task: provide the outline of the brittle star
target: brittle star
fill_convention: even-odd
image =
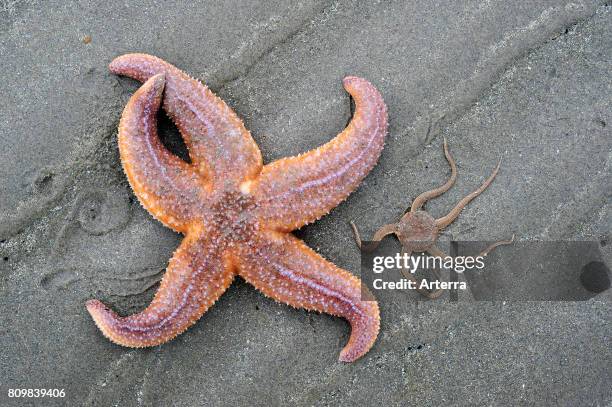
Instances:
[[[415,252],[420,253],[426,252],[435,257],[445,258],[450,257],[441,250],[436,244],[439,234],[457,218],[464,207],[471,201],[483,192],[494,180],[499,170],[501,163],[501,159],[488,179],[477,189],[463,198],[448,214],[440,218],[436,219],[422,208],[427,201],[443,194],[453,186],[457,178],[457,166],[450,152],[445,138],[443,146],[445,156],[451,168],[451,175],[447,182],[439,187],[422,193],[414,200],[410,208],[397,223],[385,225],[375,232],[370,245],[362,245],[362,241],[358,230],[354,222],[350,221],[358,248],[365,250],[374,250],[387,235],[395,234],[402,246],[401,254],[408,256]],[[480,253],[479,256],[485,257],[494,249],[499,246],[509,244],[514,241],[514,234],[510,239],[496,242],[492,244]],[[428,291],[417,286],[416,290],[425,297],[432,299],[438,298],[445,290]],[[402,274],[409,279],[417,283],[411,272],[401,269]],[[439,273],[434,268],[434,273],[437,279],[441,279]]]

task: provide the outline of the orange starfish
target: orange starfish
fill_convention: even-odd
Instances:
[[[363,299],[360,279],[324,259],[289,232],[320,218],[345,199],[352,192],[375,165],[382,150],[387,128],[387,111],[381,95],[368,81],[357,77],[346,77],[343,82],[345,89],[353,96],[356,106],[354,117],[345,130],[327,144],[301,155],[282,159],[264,166],[258,147],[237,115],[204,85],[161,59],[145,54],[128,54],[117,58],[109,65],[112,72],[134,78],[145,83],[131,98],[124,110],[119,127],[119,146],[122,164],[130,184],[141,203],[155,218],[185,237],[171,259],[161,284],[151,304],[140,313],[122,318],[98,300],[87,301],[87,308],[100,330],[112,341],[123,346],[136,347],[154,346],[169,341],[195,323],[229,286],[237,273],[267,296],[290,305],[342,317],[349,321],[352,330],[349,341],[340,354],[340,361],[351,362],[364,355],[372,346],[378,334],[380,322],[378,304],[368,291]],[[171,153],[162,145],[157,134],[156,117],[165,88],[162,106],[177,126],[188,148],[191,163],[187,163]]]

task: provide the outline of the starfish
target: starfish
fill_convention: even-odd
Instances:
[[[236,273],[267,296],[292,306],[326,313],[346,319],[351,325],[351,334],[339,357],[339,361],[352,362],[367,353],[378,335],[380,320],[378,303],[357,277],[326,260],[293,235],[292,231],[317,220],[348,197],[375,165],[381,153],[387,130],[387,111],[382,97],[375,87],[364,79],[352,76],[344,78],[343,85],[355,102],[355,114],[346,129],[326,144],[298,156],[284,158],[263,166],[260,150],[236,113],[203,84],[170,64],[156,57],[143,54],[127,54],[114,59],[109,66],[113,73],[127,76],[145,83],[132,96],[123,112],[119,127],[118,141],[122,166],[135,195],[152,216],[184,237],[170,261],[155,297],[149,306],[140,313],[122,317],[97,300],[89,300],[86,305],[98,328],[112,342],[129,347],[145,347],[159,345],[172,339],[195,323],[230,285]],[[182,160],[166,149],[158,138],[155,118],[163,99],[164,109],[179,129],[188,149],[191,163]]]
[[[357,245],[362,250],[371,251],[377,248],[384,237],[394,234],[402,244],[401,254],[409,256],[416,252],[426,252],[435,257],[445,258],[450,257],[441,250],[436,244],[440,233],[447,227],[454,222],[466,205],[486,190],[496,177],[501,165],[501,159],[489,177],[485,180],[481,186],[460,200],[452,210],[446,215],[437,219],[432,216],[422,208],[426,202],[445,193],[455,184],[457,177],[457,168],[456,163],[449,151],[446,139],[444,139],[443,148],[445,156],[451,168],[451,175],[447,182],[441,186],[422,193],[416,197],[411,206],[397,223],[387,224],[377,230],[368,245],[363,244],[357,227],[354,222],[350,221]],[[510,239],[495,242],[479,253],[477,257],[485,257],[497,247],[510,244],[514,241],[514,234]],[[432,292],[418,288],[416,290],[422,295],[431,299],[439,298],[444,292],[443,288]],[[402,269],[401,274],[418,284],[413,274]],[[434,269],[434,274],[439,281],[441,275]]]

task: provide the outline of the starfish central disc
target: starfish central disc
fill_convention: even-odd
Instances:
[[[257,202],[251,195],[238,191],[227,191],[222,194],[221,198],[211,206],[211,214],[209,222],[211,222],[211,228],[219,233],[220,243],[229,246],[233,246],[237,243],[244,243],[251,240],[259,228],[259,222],[256,214]]]
[[[139,314],[121,317],[97,300],[89,300],[86,307],[103,334],[117,344],[133,347],[153,346],[169,341],[195,323],[231,284],[237,273],[267,296],[293,306],[340,316],[350,323],[352,331],[348,342],[340,354],[340,361],[351,362],[364,355],[372,346],[378,334],[380,321],[378,304],[355,276],[327,261],[289,232],[318,219],[347,198],[375,165],[381,153],[387,129],[387,111],[381,95],[371,83],[358,77],[346,77],[342,83],[355,100],[355,115],[344,131],[323,146],[295,157],[289,157],[264,165],[258,147],[236,114],[204,85],[163,60],[146,54],[129,54],[117,58],[110,65],[110,71],[145,82],[125,106],[119,127],[119,146],[121,161],[129,182],[142,205],[160,222],[185,236],[170,261],[159,288],[151,304]],[[190,165],[170,153],[161,143],[157,135],[156,114],[162,104],[164,109],[177,126],[187,146],[191,160]]]

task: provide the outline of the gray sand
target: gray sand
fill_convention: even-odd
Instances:
[[[350,100],[341,85],[342,76],[353,74],[368,78],[381,90],[390,111],[389,137],[380,162],[355,194],[324,218],[296,233],[325,257],[355,273],[359,268],[359,257],[347,221],[356,220],[365,236],[400,216],[417,193],[444,182],[449,170],[439,150],[445,136],[459,164],[458,185],[426,208],[433,214],[442,214],[483,179],[502,156],[503,167],[491,189],[474,201],[448,230],[448,237],[470,240],[495,240],[515,233],[523,240],[590,240],[598,242],[610,265],[612,108],[612,6],[603,1],[572,0],[404,2],[243,2],[236,0],[179,6],[177,2],[110,2],[103,9],[91,1],[3,1],[0,5],[0,64],[3,74],[0,134],[0,258],[0,405],[274,405],[284,403],[300,405],[443,405],[608,405],[612,402],[611,297],[609,291],[586,302],[492,303],[404,302],[382,303],[382,331],[373,349],[355,364],[339,364],[336,358],[350,331],[343,320],[298,310],[272,302],[240,279],[194,327],[167,345],[143,350],[124,349],[104,339],[83,307],[87,298],[100,298],[125,315],[145,308],[180,237],[151,218],[136,202],[118,162],[116,130],[122,107],[138,85],[135,81],[110,75],[106,66],[113,57],[130,51],[158,55],[207,83],[239,113],[268,161],[322,145],[341,130],[350,117]],[[65,388],[65,400],[7,399],[8,388]],[[185,154],[176,131],[165,119],[160,124],[165,142],[178,154]]]

